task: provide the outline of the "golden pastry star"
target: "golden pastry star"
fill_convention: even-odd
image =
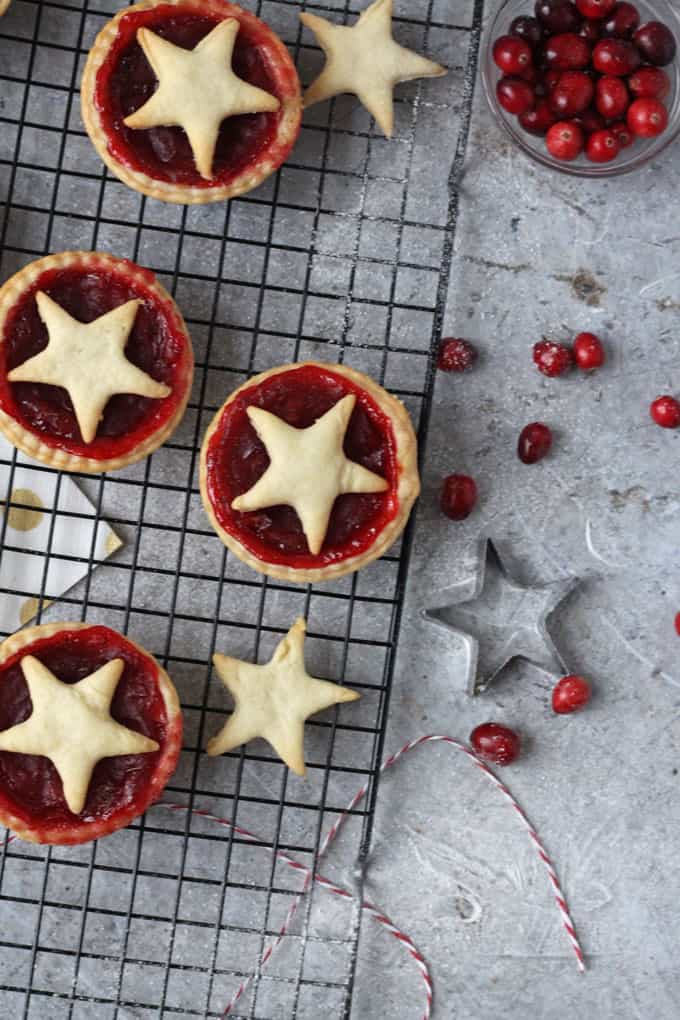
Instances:
[[[269,664],[255,665],[215,653],[213,660],[218,675],[236,701],[235,710],[218,734],[207,743],[207,754],[216,756],[258,737],[263,737],[292,771],[304,776],[304,722],[309,716],[338,703],[357,700],[360,696],[357,692],[331,682],[311,677],[306,671],[304,657],[305,620],[300,617],[278,645]]]
[[[158,80],[158,89],[144,105],[124,120],[126,126],[136,129],[146,129],[161,126],[180,126],[187,134],[198,173],[206,180],[211,180],[214,152],[221,124],[224,119],[236,115],[277,111],[280,105],[277,98],[237,77],[231,66],[234,43],[239,30],[239,20],[229,18],[221,22],[190,51],[175,45],[144,28],[138,30],[137,39]]]
[[[385,491],[389,486],[385,479],[347,458],[343,450],[344,437],[356,400],[351,394],[344,397],[312,425],[303,429],[295,428],[268,411],[252,406],[247,408],[247,414],[270,458],[270,465],[253,487],[232,502],[232,508],[238,511],[253,511],[279,505],[291,505],[298,515],[311,553],[316,556],[322,548],[334,502],[339,495],[351,493],[373,493]]]
[[[140,300],[131,300],[89,323],[80,323],[43,292],[37,292],[36,299],[39,314],[48,331],[49,341],[45,349],[9,372],[7,377],[10,382],[29,382],[49,384],[65,388],[69,394],[84,443],[90,443],[94,438],[107,402],[113,395],[123,393],[155,398],[165,398],[172,390],[155,380],[125,358],[124,349],[133,326]]]
[[[422,77],[438,77],[447,73],[446,68],[396,43],[391,30],[392,0],[375,0],[359,17],[358,21],[351,27],[332,23],[318,16],[306,12],[300,14],[301,21],[313,32],[327,59],[322,71],[305,93],[303,106],[307,107],[342,93],[354,93],[372,115],[386,136],[391,137],[393,129],[393,88],[398,83]]]
[[[110,715],[110,704],[125,666],[124,659],[114,659],[77,683],[69,684],[58,680],[45,665],[29,654],[21,660],[21,666],[30,694],[33,710],[28,719],[0,733],[0,750],[47,757],[52,761],[62,781],[65,801],[72,814],[78,814],[83,810],[92,773],[97,763],[103,758],[121,755],[149,753],[160,749],[156,742],[116,722]]]

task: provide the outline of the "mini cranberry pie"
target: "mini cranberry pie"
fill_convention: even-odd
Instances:
[[[416,438],[407,412],[401,403],[368,377],[344,366],[310,362],[275,368],[253,378],[235,391],[218,411],[206,433],[201,452],[200,485],[203,502],[213,526],[226,546],[254,569],[274,577],[301,582],[327,580],[355,571],[383,554],[402,532],[419,491]]]
[[[49,256],[28,265],[0,288],[0,429],[16,447],[38,460],[64,470],[90,472],[114,470],[145,457],[168,439],[181,420],[190,394],[193,372],[193,352],[187,330],[176,304],[151,273],[129,261],[99,253],[73,252]]]
[[[300,129],[301,105],[299,78],[286,47],[271,29],[252,14],[225,0],[143,0],[119,12],[100,32],[89,55],[81,84],[83,119],[91,139],[103,161],[126,185],[160,200],[188,204],[225,200],[251,190],[279,167],[290,152]]]
[[[103,836],[127,825],[158,799],[175,769],[182,742],[182,718],[176,692],[167,674],[148,652],[110,628],[73,622],[35,626],[18,632],[0,645],[0,822],[27,841],[54,844],[77,844]]]

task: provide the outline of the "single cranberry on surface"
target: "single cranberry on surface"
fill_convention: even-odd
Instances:
[[[650,406],[650,414],[654,422],[663,428],[674,429],[680,426],[680,403],[673,397],[669,395],[663,395],[654,400]]]
[[[625,83],[621,78],[608,75],[604,75],[597,81],[596,90],[596,105],[599,113],[608,120],[618,120],[625,114],[630,102],[630,96]]]
[[[482,759],[502,766],[510,764],[518,758],[521,748],[521,741],[519,735],[513,730],[503,725],[491,722],[487,722],[476,727],[470,735],[470,742],[476,754]]]
[[[468,517],[474,508],[477,500],[477,487],[475,481],[470,476],[459,474],[453,474],[446,477],[443,482],[440,499],[440,505],[443,512],[451,519],[457,521],[463,520]]]
[[[545,44],[544,55],[548,67],[563,71],[570,70],[579,70],[587,67],[591,58],[591,48],[587,40],[574,33],[566,33],[551,36]]]
[[[539,97],[533,109],[527,111],[519,116],[519,122],[523,129],[532,134],[539,136],[545,135],[551,126],[556,122],[557,118],[552,109],[547,99]]]
[[[474,346],[464,339],[451,337],[442,339],[438,354],[438,369],[448,373],[459,373],[468,370],[474,363],[477,357],[477,352]]]
[[[519,16],[514,19],[510,26],[509,34],[524,40],[532,47],[538,46],[542,40],[543,32],[540,24],[537,19],[527,16]]]
[[[611,13],[602,26],[603,35],[621,38],[631,38],[640,23],[640,17],[638,9],[631,3],[625,2],[618,2]]]
[[[641,68],[628,78],[628,85],[630,90],[637,98],[648,98],[665,99],[670,92],[671,83],[667,73],[660,68],[646,66]]]
[[[578,335],[574,340],[573,349],[574,358],[577,366],[584,371],[591,371],[602,366],[605,360],[605,354],[603,346],[599,338],[592,333],[584,332]]]
[[[668,110],[658,99],[648,98],[638,98],[629,106],[627,117],[627,123],[631,132],[638,137],[647,138],[657,137],[667,128],[669,120]]]
[[[564,161],[570,161],[576,158],[583,151],[584,143],[584,134],[581,126],[573,121],[561,121],[551,126],[547,133],[546,144],[549,152],[557,159]]]
[[[675,58],[677,47],[674,34],[666,25],[658,21],[649,21],[638,28],[633,37],[633,41],[646,61],[657,66],[664,66],[670,64]]]
[[[493,58],[497,66],[506,74],[510,75],[519,74],[532,63],[532,52],[528,43],[523,39],[507,34],[496,39],[493,46]]]
[[[575,5],[571,0],[536,0],[535,7],[536,18],[546,31],[553,33],[562,33],[579,30],[581,18]]]
[[[550,91],[549,100],[552,109],[563,118],[571,118],[583,112],[591,105],[595,92],[595,87],[591,78],[584,71],[566,71],[561,73],[558,82]]]
[[[675,617],[675,621],[674,621],[677,634],[680,636],[680,612],[678,612]]]
[[[603,129],[593,133],[588,139],[586,144],[585,151],[586,156],[591,162],[598,163],[606,163],[611,161],[617,157],[620,151],[620,146],[616,135],[609,129]]]
[[[591,134],[596,131],[600,130],[605,127],[605,122],[603,117],[595,110],[590,108],[577,117],[576,119],[586,134]]]
[[[627,148],[633,144],[634,138],[626,123],[622,122],[618,122],[611,125],[610,129],[615,136],[618,142],[620,150]]]
[[[517,450],[518,456],[523,463],[528,465],[536,463],[548,454],[552,445],[552,432],[548,426],[540,422],[534,422],[525,426],[520,433]]]
[[[533,346],[533,359],[536,366],[541,373],[548,377],[556,377],[564,374],[571,369],[573,362],[573,356],[570,348],[557,342],[544,339]]]
[[[535,102],[535,93],[531,85],[527,82],[515,77],[502,77],[497,84],[496,91],[499,104],[509,113],[519,115],[531,109]]]
[[[611,14],[616,5],[617,0],[576,0],[576,5],[579,12],[584,18],[591,19],[601,19]]]
[[[579,675],[568,675],[559,680],[552,692],[552,707],[554,712],[558,714],[568,714],[580,710],[591,700],[591,688],[589,682],[583,677]]]
[[[621,39],[607,38],[597,43],[593,51],[592,59],[593,67],[601,74],[621,77],[631,74],[639,68],[642,61],[637,47],[630,41]]]

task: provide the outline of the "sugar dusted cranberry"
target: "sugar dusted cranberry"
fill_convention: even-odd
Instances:
[[[509,113],[519,115],[529,110],[533,107],[535,100],[534,90],[530,84],[518,78],[504,77],[498,81],[496,91],[499,104]]]
[[[596,103],[597,109],[602,116],[608,120],[619,119],[625,114],[630,102],[630,96],[625,83],[621,78],[608,75],[604,75],[598,80],[596,88]]]
[[[585,20],[582,25],[578,34],[593,46],[602,37],[601,25],[598,21],[592,20]]]
[[[584,371],[591,371],[602,366],[605,360],[605,354],[603,346],[599,338],[595,335],[591,333],[583,332],[576,337],[573,346],[573,353],[577,366]]]
[[[531,64],[532,52],[528,43],[523,39],[509,35],[504,35],[495,40],[493,47],[493,58],[496,64],[504,74],[512,75],[519,74]]]
[[[669,119],[667,109],[658,99],[646,98],[638,98],[628,108],[627,122],[629,129],[634,135],[644,138],[652,138],[661,134],[667,128]]]
[[[545,135],[549,129],[556,121],[556,117],[547,99],[541,98],[537,100],[534,108],[519,116],[519,122],[524,130],[532,134],[539,136]]]
[[[635,72],[641,64],[640,53],[634,44],[627,40],[608,38],[600,41],[594,48],[592,60],[595,70],[604,75],[625,76]]]
[[[604,36],[612,36],[620,38],[631,38],[640,24],[640,16],[638,10],[633,4],[626,2],[618,2],[614,8],[611,14],[604,23],[602,27]]]
[[[446,477],[443,482],[440,499],[440,506],[445,515],[451,519],[457,521],[463,520],[468,517],[474,508],[477,500],[477,487],[475,481],[469,476],[458,474],[453,474]]]
[[[536,0],[535,13],[538,20],[546,31],[553,33],[569,32],[578,30],[581,22],[581,18],[574,4],[568,0]]]
[[[477,352],[474,346],[464,339],[451,337],[442,339],[439,349],[438,360],[438,369],[448,373],[459,373],[468,370],[474,363],[477,357]]]
[[[600,130],[605,127],[605,122],[603,117],[595,110],[591,108],[583,112],[577,119],[583,130],[587,134],[591,134],[596,131]]]
[[[568,714],[580,710],[591,700],[591,686],[584,677],[577,675],[568,675],[559,680],[552,692],[552,707],[554,712],[558,714]]]
[[[670,64],[675,58],[677,46],[674,34],[666,25],[658,21],[650,21],[638,28],[633,37],[634,42],[645,61],[658,66],[664,66]]]
[[[534,422],[525,426],[522,430],[519,437],[517,451],[519,459],[525,464],[529,465],[537,462],[543,458],[549,453],[552,443],[552,432],[548,426],[540,422]]]
[[[660,68],[644,66],[628,78],[628,85],[632,93],[639,98],[649,98],[664,99],[670,94],[671,84],[667,73]]]
[[[508,727],[491,722],[487,722],[476,727],[470,735],[470,742],[477,755],[484,760],[503,766],[510,764],[518,758],[521,748],[521,741],[519,735]]]
[[[591,78],[584,71],[567,71],[561,73],[559,80],[550,93],[549,100],[552,109],[563,118],[571,118],[583,112],[592,102],[595,91],[595,87]]]
[[[634,138],[626,123],[622,122],[618,122],[611,125],[610,129],[617,139],[620,150],[627,148],[633,144]]]
[[[564,374],[572,367],[573,361],[572,351],[567,346],[554,341],[544,339],[533,346],[533,359],[539,371],[544,375],[550,377],[556,377]]]
[[[663,395],[654,400],[650,406],[650,414],[654,422],[661,427],[671,429],[677,428],[680,424],[680,403],[673,397],[669,395]]]
[[[579,12],[584,18],[591,19],[601,19],[611,14],[615,7],[617,0],[576,0],[576,5]]]
[[[574,33],[563,33],[565,34],[554,35],[549,38],[545,46],[544,55],[548,67],[563,71],[570,70],[581,70],[589,65],[591,54],[591,47],[585,39]]]
[[[547,132],[546,143],[548,150],[552,156],[562,161],[572,161],[583,151],[584,143],[584,134],[582,128],[573,121],[560,121],[552,126]]]
[[[615,134],[609,129],[603,129],[593,133],[587,141],[585,151],[586,156],[591,162],[598,163],[606,163],[611,161],[617,157],[620,151],[619,143]]]
[[[510,26],[509,34],[524,40],[533,48],[538,46],[542,40],[543,34],[541,26],[537,19],[527,16],[519,16],[514,19]]]

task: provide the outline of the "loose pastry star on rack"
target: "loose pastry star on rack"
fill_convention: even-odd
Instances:
[[[169,387],[155,380],[125,358],[124,350],[141,302],[137,299],[131,300],[88,323],[79,322],[43,292],[37,292],[36,299],[39,314],[48,331],[49,341],[46,348],[9,372],[7,377],[10,382],[32,382],[64,387],[68,392],[84,442],[89,444],[94,438],[106,404],[112,396],[123,393],[155,398],[167,397],[171,391]]]
[[[375,0],[360,16],[353,26],[338,25],[316,15],[305,12],[300,14],[300,19],[315,35],[326,56],[326,63],[322,71],[304,94],[304,105],[307,107],[342,93],[354,93],[372,115],[386,136],[391,137],[393,130],[393,88],[399,83],[423,77],[438,77],[447,74],[446,68],[413,51],[400,46],[392,37],[392,0]]]
[[[280,105],[279,99],[237,77],[231,67],[234,44],[239,30],[239,22],[233,18],[221,22],[190,51],[173,44],[145,28],[138,29],[137,39],[159,82],[157,90],[146,103],[124,120],[125,125],[134,129],[175,126],[183,128],[189,140],[197,170],[204,179],[211,180],[214,152],[221,124],[225,118],[237,115],[277,111]]]

